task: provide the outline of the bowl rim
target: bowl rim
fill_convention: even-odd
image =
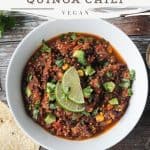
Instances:
[[[5,84],[6,90],[6,96],[7,100],[11,113],[12,113],[15,120],[18,125],[27,136],[28,136],[34,141],[40,145],[46,148],[50,149],[50,147],[46,147],[48,146],[42,144],[41,142],[34,139],[35,138],[31,136],[26,129],[27,128],[22,127],[22,125],[18,120],[15,114],[11,105],[11,99],[9,97],[8,88],[9,90],[8,84],[8,80],[10,72],[10,70],[13,60],[17,54],[20,49],[20,47],[24,42],[29,37],[37,30],[50,23],[52,22],[62,21],[60,20],[64,21],[63,19],[59,19],[57,20],[52,20],[47,21],[36,27],[26,35],[23,39],[18,45],[15,50],[10,60],[6,75],[6,80]],[[121,141],[132,131],[139,121],[142,115],[145,108],[148,95],[149,84],[148,83],[148,72],[146,68],[146,64],[145,64],[141,54],[136,46],[126,34],[121,30],[115,26],[110,23],[107,22],[102,19],[98,19],[92,18],[94,19],[74,19],[64,20],[66,21],[70,21],[74,20],[78,21],[87,20],[99,20],[104,23],[112,26],[116,29],[124,34],[124,36],[128,37],[137,50],[137,53],[143,62],[144,66],[144,69],[146,73],[146,79],[147,83],[146,88],[147,86],[146,93],[147,93],[146,96],[145,104],[144,104],[142,109],[137,120],[132,123],[133,124],[132,128],[131,128],[121,137],[114,142],[116,143],[113,143],[107,147],[104,148],[109,148],[115,145]]]

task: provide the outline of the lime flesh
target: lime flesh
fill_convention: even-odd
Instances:
[[[77,104],[72,101],[69,100],[65,95],[62,88],[62,85],[59,81],[56,85],[55,93],[56,95],[56,100],[60,106],[66,110],[73,112],[80,112],[84,111],[85,108],[84,107],[82,104]]]
[[[68,95],[69,99],[75,103],[79,104],[83,104],[84,102],[84,98],[80,82],[80,80],[77,70],[76,71],[75,67],[70,67],[65,73],[62,80],[62,86],[64,93],[66,93]]]

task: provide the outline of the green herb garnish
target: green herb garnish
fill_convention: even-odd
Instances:
[[[49,97],[50,102],[51,101],[54,101],[56,98],[55,94],[55,90],[56,84],[52,82],[47,82],[46,91]]]
[[[90,113],[86,111],[83,111],[82,114],[88,117],[90,116]]]
[[[42,43],[41,52],[45,52],[50,53],[51,52],[51,48],[47,45],[45,41],[43,39]]]
[[[108,71],[106,74],[107,77],[110,78],[112,77],[112,72]]]
[[[63,63],[64,65],[64,60],[62,59],[58,59],[60,60],[56,60],[55,64],[59,67],[62,67]]]
[[[98,106],[97,108],[93,110],[92,115],[95,116],[98,114],[99,110]]]

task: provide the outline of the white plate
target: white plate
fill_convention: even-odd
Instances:
[[[148,80],[145,65],[139,52],[135,45],[133,43],[124,33],[114,26],[102,20],[98,19],[87,19],[85,20],[59,20],[51,22],[47,22],[36,28],[26,36],[18,46],[15,51],[10,62],[8,69],[6,83],[6,90],[8,103],[19,126],[31,137],[38,143],[46,148],[57,150],[89,150],[93,149],[96,150],[100,150],[108,148],[114,145],[123,139],[134,127],[137,123],[141,116],[145,106],[148,92]],[[98,35],[105,38],[107,40],[116,48],[123,57],[127,63],[130,69],[135,69],[136,73],[136,79],[133,85],[133,90],[134,94],[130,100],[129,106],[125,114],[118,123],[106,132],[95,138],[92,138],[88,140],[78,141],[71,141],[56,137],[51,135],[38,125],[32,121],[32,119],[26,114],[23,103],[21,92],[21,84],[22,72],[24,67],[28,60],[35,50],[40,44],[43,39],[47,40],[55,36],[65,32],[85,32]]]

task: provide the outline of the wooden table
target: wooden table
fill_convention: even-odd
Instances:
[[[37,26],[46,20],[35,17],[22,15],[23,14],[14,13],[18,21],[17,25],[13,30],[6,32],[4,36],[0,39],[0,100],[6,101],[5,88],[5,79],[7,67],[9,63],[11,56],[18,44],[23,38],[24,36]],[[150,44],[150,16],[133,16],[135,17],[122,18],[108,19],[108,21],[114,24],[120,28],[125,32],[128,34],[132,41],[136,44],[144,59],[145,59],[145,54],[148,44]],[[112,150],[142,150],[147,149],[145,150],[150,150],[150,95],[149,95],[146,107],[144,112],[139,122],[133,131],[123,140],[118,144],[111,148],[109,149]],[[141,102],[142,104],[142,100],[141,98]],[[117,41],[117,36],[116,39]],[[142,76],[141,79],[142,81]],[[143,90],[145,89],[140,89]],[[43,149],[45,148],[40,148]]]

